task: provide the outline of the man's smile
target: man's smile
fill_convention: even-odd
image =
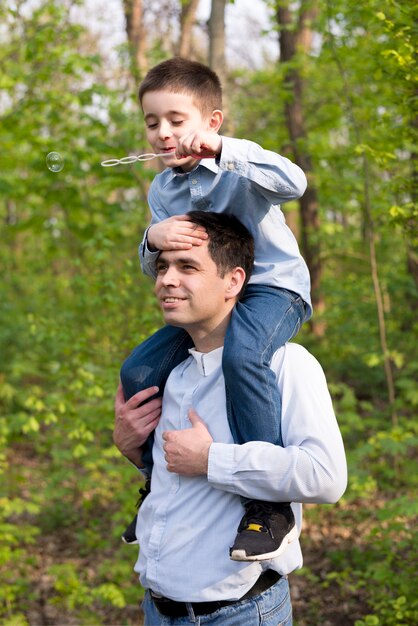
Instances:
[[[178,296],[168,295],[164,295],[166,296],[160,296],[160,304],[162,309],[165,310],[177,308],[177,307],[180,303],[184,302],[188,299],[187,298]]]

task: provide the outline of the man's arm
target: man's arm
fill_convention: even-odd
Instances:
[[[282,363],[276,363],[283,404],[282,411],[282,431],[285,448],[264,442],[251,442],[241,445],[213,442],[203,422],[199,419],[199,429],[192,421],[192,428],[180,431],[171,431],[165,435],[165,452],[169,471],[191,476],[196,475],[206,475],[213,487],[253,499],[302,502],[329,503],[336,502],[346,490],[347,472],[343,443],[322,369],[316,359],[300,346],[292,344],[276,353]]]
[[[143,468],[141,448],[147,439],[149,435],[156,427],[160,418],[162,402],[162,398],[149,399],[158,392],[158,387],[153,387],[140,391],[125,402],[123,391],[121,383],[119,383],[115,399],[115,425],[113,435],[113,441],[120,452],[139,468]]]
[[[344,494],[347,482],[347,468],[343,442],[333,408],[324,373],[318,361],[299,344],[287,344],[273,356],[272,369],[276,372],[282,399],[282,435],[284,447],[262,442],[250,442],[240,446],[215,443],[211,446],[208,464],[208,480],[215,487],[250,498],[272,501],[289,501],[305,503],[334,503]]]

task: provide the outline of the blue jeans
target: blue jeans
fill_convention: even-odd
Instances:
[[[184,626],[188,625],[201,626],[205,625],[216,626],[292,626],[292,609],[287,578],[284,577],[262,594],[220,609],[213,613],[201,616],[194,616],[192,606],[188,617],[172,618],[161,615],[156,608],[148,592],[146,592],[142,607],[145,619],[144,626]]]
[[[139,391],[152,386],[159,386],[158,396],[162,396],[165,384],[171,371],[189,356],[188,350],[193,347],[193,342],[187,332],[182,329],[167,325],[155,333],[134,349],[124,362],[120,371],[120,376],[126,401]],[[154,434],[152,432],[142,450],[142,460],[146,469],[147,473],[151,473],[153,463],[152,458],[152,447],[154,439]]]
[[[226,333],[222,364],[225,379],[228,421],[234,441],[239,444],[256,440],[282,445],[281,428],[281,400],[275,375],[269,366],[274,352],[296,334],[305,319],[305,304],[299,295],[284,289],[252,284],[247,286],[244,295],[235,307]],[[192,340],[183,329],[165,326],[135,349],[122,365],[121,378],[126,400],[141,389],[155,385],[159,387],[161,395],[169,374],[173,368],[188,357],[188,349],[193,346]],[[152,465],[149,449],[143,453],[143,460],[147,468]]]
[[[231,320],[226,333],[222,364],[226,385],[228,421],[234,441],[240,444],[250,441],[264,441],[283,446],[281,434],[281,399],[275,375],[270,368],[271,359],[275,351],[296,335],[305,319],[305,303],[299,295],[284,289],[251,284],[247,286],[243,297],[234,308]]]

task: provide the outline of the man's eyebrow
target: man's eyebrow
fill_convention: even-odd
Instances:
[[[183,257],[178,257],[173,261],[171,261],[175,264],[188,264],[193,265],[197,267],[200,267],[200,263],[194,257],[186,256],[181,256]],[[156,262],[156,264],[161,263],[168,263],[169,261],[164,257],[163,253],[161,253]]]
[[[201,265],[200,264],[194,257],[189,257],[185,256],[187,257],[181,257],[176,260],[176,262],[184,264],[191,264],[197,266]]]

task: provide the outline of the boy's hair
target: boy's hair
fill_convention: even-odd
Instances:
[[[241,267],[245,272],[246,277],[239,295],[240,298],[244,291],[253,270],[254,260],[254,241],[253,237],[246,227],[234,216],[230,214],[195,210],[187,213],[188,218],[195,224],[204,227],[208,235],[208,249],[210,256],[217,266],[218,274],[222,277],[229,271],[233,270],[236,267]]]
[[[207,66],[195,61],[180,57],[175,57],[162,62],[150,69],[140,85],[138,95],[142,107],[142,98],[148,91],[167,90],[176,93],[184,93],[192,96],[196,105],[205,116],[209,116],[215,109],[222,109],[222,87],[219,78],[216,73]]]

